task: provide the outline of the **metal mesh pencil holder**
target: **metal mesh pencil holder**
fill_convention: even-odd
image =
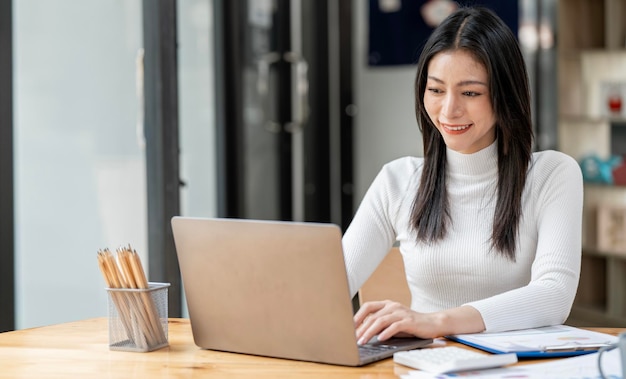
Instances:
[[[150,282],[148,288],[144,289],[114,288],[107,288],[108,295],[109,349],[113,350],[147,352],[159,349],[168,345],[168,291],[169,283],[156,283]]]

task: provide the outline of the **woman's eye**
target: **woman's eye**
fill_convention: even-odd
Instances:
[[[432,93],[435,94],[439,94],[444,92],[439,89],[435,88],[428,88],[427,90]]]
[[[467,91],[462,94],[466,95],[464,96],[473,97],[481,95],[477,92],[471,91]]]

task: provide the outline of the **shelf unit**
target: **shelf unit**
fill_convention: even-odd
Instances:
[[[626,0],[558,0],[557,62],[559,99],[558,145],[560,150],[579,160],[592,154],[605,159],[615,152],[611,142],[613,128],[626,124],[626,110],[612,113],[608,106],[608,91],[614,88],[611,83],[616,83],[616,87],[624,90],[622,107],[626,108]],[[626,187],[585,183],[585,193],[583,215],[583,257],[580,282],[574,306],[568,323],[583,326],[626,326],[626,253],[598,249],[597,211],[600,206],[626,207]]]

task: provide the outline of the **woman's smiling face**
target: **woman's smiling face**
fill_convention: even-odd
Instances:
[[[496,135],[495,128],[495,116],[491,102],[489,81],[486,68],[468,52],[464,50],[453,50],[438,53],[429,61],[428,68],[427,81],[424,96],[424,106],[432,122],[440,132],[448,148],[460,153],[469,154],[477,152],[493,143]]]

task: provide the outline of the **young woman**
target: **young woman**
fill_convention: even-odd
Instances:
[[[431,337],[462,333],[491,332],[544,326],[563,323],[569,314],[577,289],[580,267],[583,188],[581,171],[575,159],[555,151],[532,152],[532,129],[528,80],[524,60],[515,37],[507,26],[490,10],[483,8],[460,8],[431,33],[419,60],[415,84],[416,116],[423,136],[424,158],[409,157],[398,159],[385,165],[372,183],[343,238],[343,244],[351,291],[354,295],[375,269],[395,242],[399,243],[413,300],[410,309],[392,301],[368,302],[355,315],[358,341],[363,344],[376,335],[381,341],[398,334]]]

